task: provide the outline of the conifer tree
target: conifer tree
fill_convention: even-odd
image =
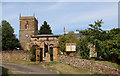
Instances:
[[[46,23],[48,22],[44,21],[43,25],[41,26],[39,32],[38,31],[39,36],[41,34],[52,34],[52,31],[50,25]]]
[[[20,48],[20,44],[18,39],[16,37],[14,33],[14,30],[9,23],[10,22],[8,22],[5,20],[3,20],[1,25],[2,25],[1,29],[2,27],[2,50],[12,50],[18,48]]]

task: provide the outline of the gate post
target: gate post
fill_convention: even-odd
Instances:
[[[42,61],[43,59],[43,53],[42,55],[43,49],[38,47],[37,49],[36,47],[36,61]]]
[[[36,61],[40,61],[40,48],[37,47],[36,50]]]
[[[53,61],[58,61],[58,51],[59,47],[55,46],[53,48]]]

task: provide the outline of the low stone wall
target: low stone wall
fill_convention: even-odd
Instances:
[[[2,56],[0,56],[2,59],[3,60],[23,60],[30,61],[29,52],[28,51],[20,50],[15,50],[11,51],[1,51],[0,54]]]
[[[58,55],[58,61],[65,62],[63,63],[70,64],[79,68],[81,68],[88,69],[88,70],[100,73],[105,74],[119,74],[120,72],[120,70],[111,66],[106,65],[94,62],[95,61],[85,60],[87,59],[82,59],[74,57],[67,56],[63,55]]]

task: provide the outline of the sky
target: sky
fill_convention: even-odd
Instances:
[[[64,27],[65,27],[66,33],[73,30],[75,33],[76,31],[76,29],[82,30],[87,29],[89,24],[94,24],[94,21],[98,20],[103,19],[102,29],[107,30],[109,30],[113,28],[118,28],[118,2],[8,2],[2,1],[4,2],[0,3],[0,9],[2,9],[2,13],[1,11],[0,16],[2,15],[2,19],[0,19],[0,20],[4,20],[3,19],[8,21],[14,29],[15,33],[17,38],[19,38],[19,24],[20,26],[19,19],[19,13],[21,13],[21,16],[33,16],[33,13],[35,13],[35,17],[38,18],[38,29],[40,29],[40,26],[44,23],[42,22],[47,21],[50,26],[52,30],[53,34],[63,34]]]

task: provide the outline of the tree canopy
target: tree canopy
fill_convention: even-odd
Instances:
[[[10,22],[5,21],[7,20],[2,20],[2,28],[1,26],[2,30],[2,50],[12,50],[18,48],[20,48],[20,44],[18,39],[16,37],[14,33],[14,29],[12,27],[9,23]]]
[[[63,35],[59,37],[59,39],[58,44],[62,52],[65,52],[65,44],[68,43],[74,43],[79,42],[76,40],[78,40],[75,36],[74,31],[69,31],[67,35],[65,36]]]
[[[101,24],[103,23],[102,20],[97,20],[93,26],[93,24],[89,24],[90,28],[86,29],[87,30],[79,31],[79,32],[86,36],[87,39],[86,40],[84,39],[81,40],[85,40],[84,43],[87,41],[90,42],[95,45],[95,50],[97,53],[99,58],[101,56],[103,59],[115,62],[119,62],[120,58],[120,28],[114,28],[109,31],[107,31],[107,32],[101,29]],[[87,49],[87,46],[86,47]],[[85,51],[84,52],[85,54]]]
[[[50,25],[46,23],[48,22],[44,21],[43,25],[41,26],[39,32],[38,31],[39,36],[41,34],[52,34],[52,31]]]

